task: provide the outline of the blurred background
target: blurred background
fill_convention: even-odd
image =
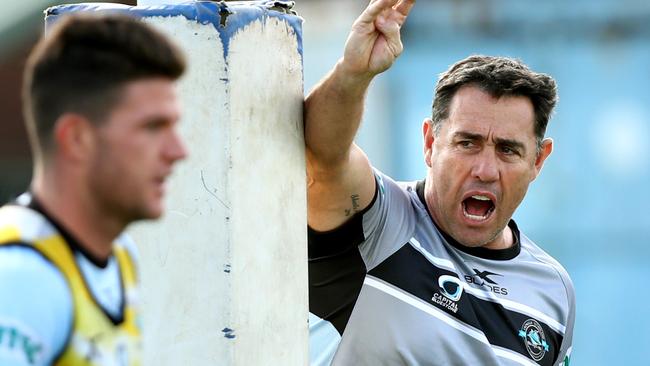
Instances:
[[[520,58],[535,70],[551,74],[558,81],[560,101],[546,134],[555,140],[555,149],[515,217],[524,232],[564,265],[573,278],[577,294],[577,316],[572,365],[650,365],[650,292],[646,292],[645,283],[650,280],[650,158],[650,2],[642,0],[418,0],[402,33],[405,51],[393,68],[375,80],[369,94],[364,122],[358,140],[375,166],[399,180],[416,180],[424,177],[425,169],[422,156],[421,123],[430,113],[432,93],[438,75],[454,62],[471,54],[488,54]],[[25,58],[42,30],[42,9],[64,1],[28,0],[9,0],[0,16],[0,202],[5,202],[26,189],[31,173],[31,161],[20,110],[20,81]],[[340,57],[350,25],[367,3],[362,0],[297,0],[295,8],[303,18],[305,93],[309,91]]]

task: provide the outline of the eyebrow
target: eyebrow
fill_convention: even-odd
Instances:
[[[499,138],[495,138],[496,144],[508,146],[512,148],[517,149],[521,151],[525,151],[525,146],[522,142],[512,139]],[[464,131],[458,131],[453,134],[454,138],[474,140],[475,141],[481,141],[487,139],[483,135],[475,133]]]

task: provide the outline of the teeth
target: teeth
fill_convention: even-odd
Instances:
[[[482,201],[490,201],[490,198],[487,197],[482,195],[472,195],[474,196],[470,196],[474,199]]]
[[[494,206],[493,206],[487,211],[485,215],[474,215],[467,212],[466,209],[465,205],[463,203],[463,212],[464,216],[472,220],[477,221],[483,221],[487,219],[491,214],[494,210]],[[485,200],[488,198],[487,197],[479,195],[472,196],[472,198],[474,198],[478,200]]]
[[[465,211],[463,212],[465,216],[473,220],[484,220],[488,218],[489,213],[483,216],[475,215],[470,214]]]

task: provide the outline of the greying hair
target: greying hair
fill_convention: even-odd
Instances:
[[[440,129],[441,123],[448,118],[450,105],[454,95],[464,85],[474,85],[496,98],[504,96],[523,96],[529,98],[533,105],[535,117],[534,130],[537,142],[537,150],[539,154],[549,119],[558,100],[556,82],[548,75],[534,72],[519,60],[503,57],[497,57],[478,55],[473,55],[454,64],[448,70],[441,74],[436,87],[432,108],[433,131],[437,135]]]

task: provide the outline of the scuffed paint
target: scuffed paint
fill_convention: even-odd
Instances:
[[[167,17],[182,16],[189,20],[195,21],[201,24],[212,24],[219,34],[224,46],[224,56],[228,55],[230,40],[235,34],[250,23],[256,20],[266,20],[266,18],[277,18],[286,22],[292,29],[298,41],[298,53],[303,56],[302,33],[302,18],[295,14],[293,1],[278,0],[270,1],[221,1],[217,2],[211,1],[198,1],[169,5],[136,6],[108,3],[92,3],[70,4],[54,6],[45,10],[45,31],[58,19],[68,13],[93,12],[122,13],[140,18],[147,17]]]

